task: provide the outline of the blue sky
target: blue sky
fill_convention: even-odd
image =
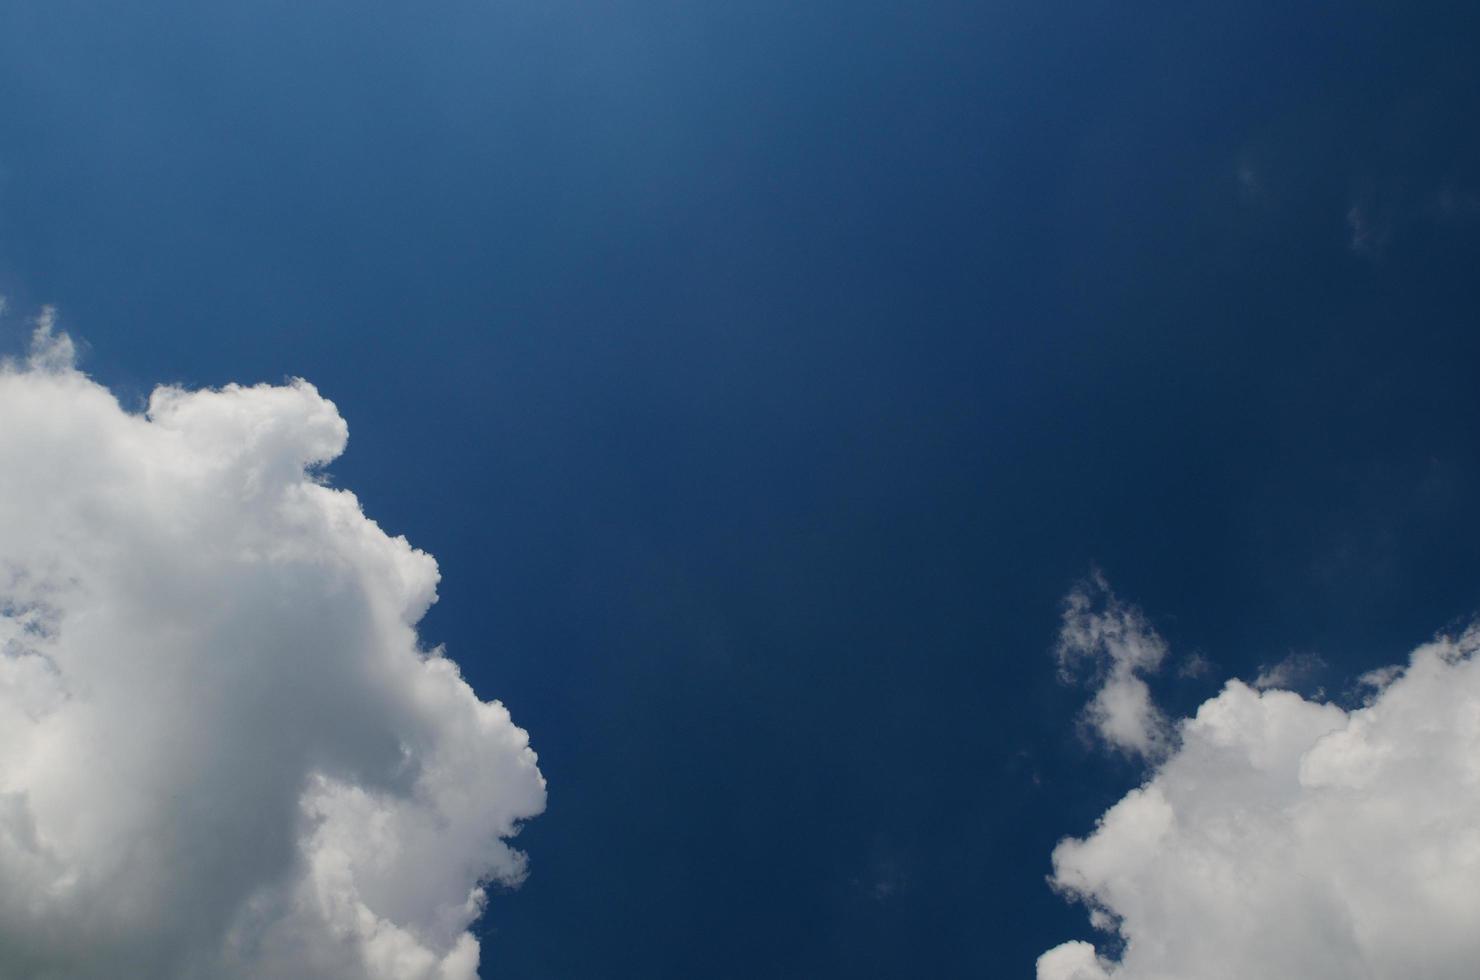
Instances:
[[[1091,935],[1084,913],[1048,887],[1049,854],[1143,778],[1138,764],[1085,743],[1076,724],[1086,694],[1059,681],[1052,656],[1065,594],[1096,566],[1177,651],[1213,664],[1203,676],[1159,675],[1152,688],[1173,716],[1295,652],[1320,656],[1317,684],[1337,691],[1480,607],[1476,359],[1480,201],[1478,18],[1462,4],[814,2],[166,3],[51,2],[0,6],[0,290],[11,302],[0,340],[17,353],[43,303],[84,346],[81,367],[137,410],[157,382],[202,386],[309,378],[350,423],[349,449],[329,470],[384,528],[437,556],[443,581],[420,635],[446,647],[478,694],[504,701],[537,750],[550,804],[518,837],[532,863],[523,887],[495,894],[479,926],[486,977],[1016,976],[1058,941]]]

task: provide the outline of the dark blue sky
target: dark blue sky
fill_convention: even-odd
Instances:
[[[332,471],[384,526],[438,556],[445,579],[424,637],[447,645],[481,695],[501,697],[531,734],[550,784],[550,809],[523,834],[533,873],[522,891],[495,897],[483,934],[487,977],[1025,977],[1036,954],[1086,926],[1043,882],[1054,840],[1081,832],[1138,774],[1079,742],[1073,724],[1084,694],[1057,685],[1049,655],[1063,593],[1096,562],[1180,650],[1218,665],[1210,677],[1162,680],[1158,695],[1180,710],[1292,651],[1320,654],[1332,689],[1480,607],[1480,329],[1479,17],[1467,3],[780,2],[487,0],[33,3],[0,3],[0,289],[13,303],[0,342],[21,348],[24,312],[50,302],[89,348],[83,366],[135,405],[157,380],[199,385],[309,377],[351,423],[351,449]]]

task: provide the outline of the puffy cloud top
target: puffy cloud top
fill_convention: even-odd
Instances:
[[[479,944],[466,930],[482,909],[484,883],[520,881],[525,860],[505,842],[544,807],[545,788],[527,739],[500,703],[480,701],[449,658],[421,649],[413,627],[436,597],[435,560],[367,520],[352,493],[327,487],[314,471],[344,451],[348,429],[334,406],[306,382],[200,391],[159,388],[143,416],[125,412],[109,392],[72,367],[72,344],[43,316],[29,360],[0,368],[0,977],[301,978],[305,980],[467,980],[477,975]]]
[[[1351,710],[1233,681],[1178,727],[1175,748],[1144,784],[1107,811],[1087,838],[1064,840],[1053,853],[1053,885],[1089,907],[1094,924],[1113,934],[1110,956],[1081,941],[1063,944],[1038,959],[1038,980],[1247,980],[1252,977],[1393,980],[1474,977],[1480,953],[1480,732],[1480,631],[1427,643],[1412,654],[1407,668],[1368,674],[1369,700]]]

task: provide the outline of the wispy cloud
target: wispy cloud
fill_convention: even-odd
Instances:
[[[1166,749],[1169,730],[1165,718],[1153,702],[1144,677],[1159,670],[1168,650],[1165,643],[1138,608],[1120,603],[1101,572],[1097,571],[1074,588],[1065,599],[1060,630],[1055,652],[1062,681],[1086,680],[1096,691],[1085,711],[1084,721],[1089,730],[1111,747],[1135,756],[1157,757]]]
[[[1252,685],[1259,690],[1265,690],[1273,688],[1296,689],[1308,683],[1326,669],[1327,663],[1317,654],[1306,652],[1296,652],[1273,664],[1262,666]]]

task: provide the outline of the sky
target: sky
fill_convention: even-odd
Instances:
[[[0,3],[0,351],[15,360],[0,379],[0,636],[19,748],[0,753],[0,831],[61,849],[25,873],[93,884],[41,915],[0,888],[0,935],[42,935],[7,967],[21,976],[90,978],[123,955],[159,976],[269,976],[266,948],[303,977],[1009,977],[1218,977],[1219,942],[1273,950],[1243,976],[1466,976],[1465,921],[1392,922],[1351,855],[1391,852],[1414,875],[1410,909],[1468,910],[1475,797],[1434,793],[1465,781],[1472,617],[1480,611],[1480,329],[1479,11],[1446,2],[1099,2],[523,0],[49,3]],[[1241,920],[1207,896],[1161,907],[1148,894],[1288,895],[1284,867],[1302,866],[1329,891],[1277,911],[1294,934],[1202,928]],[[83,952],[66,940],[137,886],[150,898]],[[1227,873],[1191,881],[1136,842],[1149,839]],[[133,652],[127,683],[87,640]],[[1416,741],[1423,717],[1450,719],[1442,747]],[[1407,801],[1445,818],[1371,822]],[[1413,960],[1415,934],[1450,960]]]

